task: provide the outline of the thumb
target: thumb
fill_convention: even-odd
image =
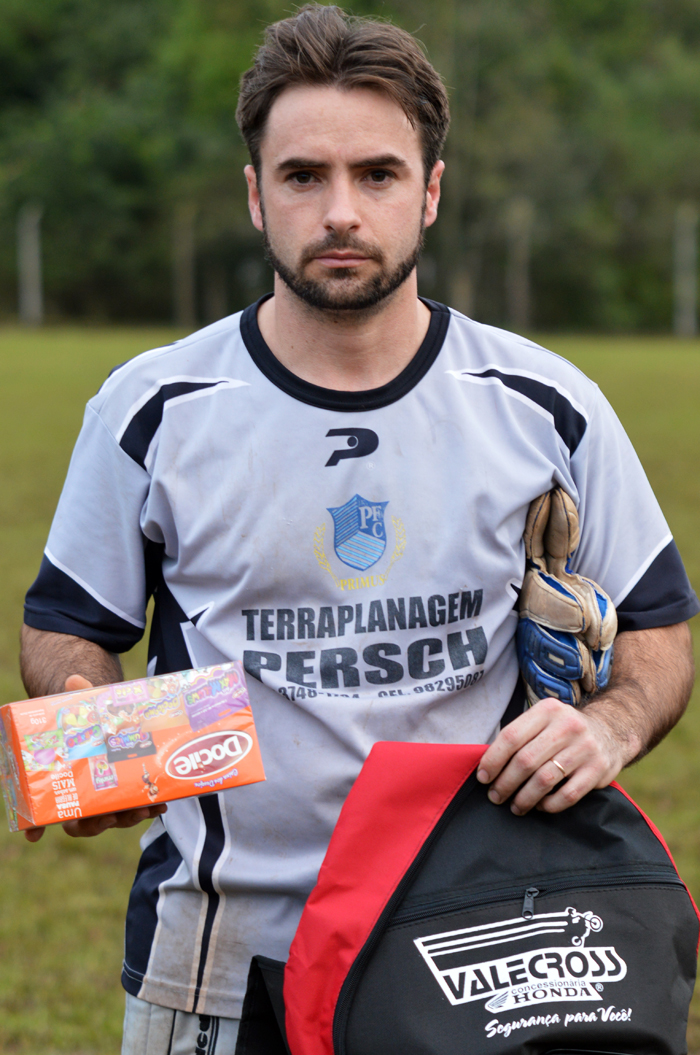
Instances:
[[[65,691],[69,692],[74,691],[78,691],[88,689],[94,687],[92,683],[81,675],[75,674],[68,677],[65,682]]]
[[[34,843],[41,839],[45,831],[45,827],[39,827],[35,828],[24,829],[24,836],[30,843]]]

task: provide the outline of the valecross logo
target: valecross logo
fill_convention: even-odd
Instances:
[[[535,915],[530,919],[520,918],[427,936],[414,942],[451,1005],[482,1001],[489,1012],[498,1012],[550,1003],[577,1001],[600,1001],[605,985],[623,980],[627,972],[627,964],[612,945],[585,946],[588,936],[603,929],[603,920],[591,911],[580,912],[571,906],[562,911]]]
[[[252,738],[245,732],[218,731],[201,736],[183,745],[170,756],[166,764],[166,774],[175,779],[195,779],[220,773],[232,767],[248,754],[252,746]]]

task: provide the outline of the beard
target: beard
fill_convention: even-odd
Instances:
[[[325,239],[307,246],[303,252],[296,267],[290,266],[278,256],[271,243],[266,228],[262,229],[266,260],[293,293],[308,306],[318,310],[336,312],[365,312],[374,308],[391,295],[404,283],[417,265],[423,246],[424,225],[421,219],[417,242],[407,256],[392,267],[387,265],[384,253],[378,247],[367,244],[352,236],[339,236],[331,232]],[[353,249],[367,259],[375,261],[379,267],[371,277],[360,281],[356,268],[332,268],[328,277],[322,280],[311,278],[304,271],[317,256],[329,251]]]

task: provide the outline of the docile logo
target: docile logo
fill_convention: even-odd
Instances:
[[[175,779],[194,779],[223,772],[242,760],[252,748],[253,742],[251,736],[244,732],[219,731],[201,736],[183,745],[168,758],[165,768],[167,775]]]

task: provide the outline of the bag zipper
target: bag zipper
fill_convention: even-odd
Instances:
[[[631,885],[642,885],[650,883],[661,885],[684,885],[671,865],[656,868],[632,869],[616,869],[600,873],[593,877],[581,877],[569,876],[564,879],[539,881],[540,887],[529,886],[524,889],[522,884],[498,891],[487,891],[467,897],[463,894],[455,894],[431,901],[430,905],[417,906],[397,912],[392,921],[392,926],[425,920],[455,911],[472,909],[486,905],[523,899],[521,915],[530,920],[534,914],[534,899],[542,896],[581,890],[596,889],[613,885],[620,882]]]
[[[534,900],[541,893],[537,887],[528,887],[525,891],[522,910],[521,913],[522,917],[529,920],[533,918],[535,909]]]

